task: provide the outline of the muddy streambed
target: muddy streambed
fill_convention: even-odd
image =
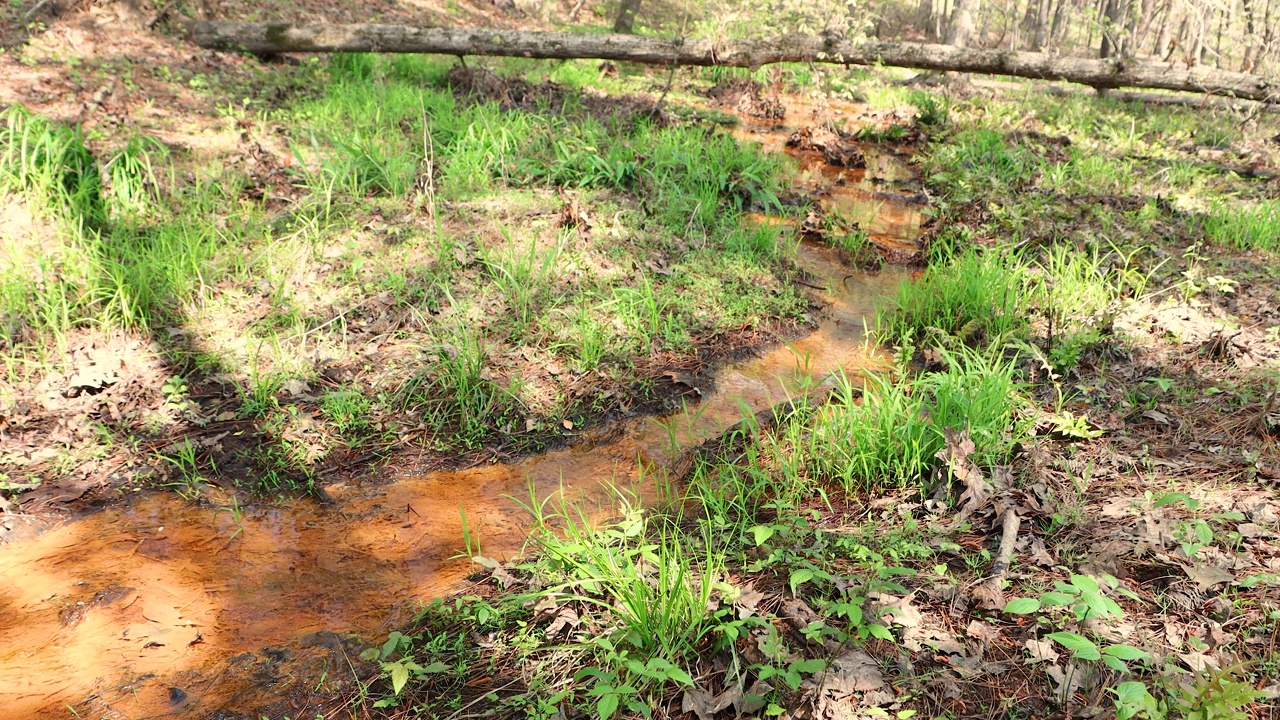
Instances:
[[[667,418],[641,418],[590,433],[571,447],[506,464],[402,478],[378,486],[330,485],[331,506],[305,499],[241,508],[196,506],[168,493],[142,494],[0,551],[0,718],[89,717],[229,717],[306,688],[265,670],[283,659],[347,652],[340,636],[353,633],[369,643],[409,617],[411,601],[446,595],[478,567],[464,554],[463,514],[484,555],[501,560],[521,552],[530,518],[516,500],[560,494],[606,513],[619,487],[645,497],[645,479],[693,444],[721,433],[751,411],[768,408],[840,370],[852,373],[880,361],[865,343],[865,326],[876,304],[895,291],[907,271],[891,266],[876,274],[852,271],[826,246],[804,242],[796,260],[814,276],[815,293],[830,304],[819,327],[808,336],[721,370],[700,403]],[[867,149],[869,170],[832,167],[809,154],[795,153],[797,183],[864,224],[878,245],[910,247],[919,230],[920,214],[903,188],[908,175],[900,159]],[[783,123],[743,124],[734,132],[776,150],[793,125],[818,123],[829,109],[804,105]],[[312,667],[317,678],[340,667]]]

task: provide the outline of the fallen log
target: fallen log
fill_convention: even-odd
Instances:
[[[879,65],[1069,81],[1098,88],[1136,87],[1192,92],[1270,102],[1280,100],[1279,87],[1263,76],[1215,68],[1121,58],[1096,59],[895,41],[853,42],[836,37],[791,35],[759,40],[723,41],[610,34],[586,34],[495,29],[422,27],[381,24],[299,24],[210,21],[190,23],[192,41],[201,47],[264,54],[311,52],[366,52],[506,56],[552,59],[597,59],[667,65],[756,67],[778,62],[809,62],[854,65]]]

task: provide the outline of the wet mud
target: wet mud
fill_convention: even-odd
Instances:
[[[797,263],[809,272],[816,294],[828,305],[814,333],[718,371],[713,385],[699,388],[702,401],[673,416],[635,419],[585,436],[574,446],[508,463],[396,479],[386,484],[326,486],[332,505],[305,499],[241,507],[192,504],[170,493],[145,493],[0,551],[0,719],[80,717],[237,717],[261,706],[264,697],[288,692],[281,677],[268,672],[273,664],[319,645],[331,652],[351,652],[341,637],[352,633],[368,643],[409,618],[414,602],[448,594],[477,567],[465,552],[463,527],[485,557],[504,560],[521,554],[531,518],[519,502],[563,493],[565,498],[608,513],[620,489],[642,499],[653,492],[652,477],[687,448],[725,431],[748,413],[771,407],[841,372],[852,373],[886,361],[867,344],[866,327],[877,304],[893,293],[909,271],[891,266],[876,274],[851,270],[830,247],[806,241],[797,250]],[[910,173],[896,153],[867,146],[867,168],[834,167],[813,153],[793,152],[795,183],[817,197],[828,211],[834,209],[862,223],[877,243],[912,248],[922,218],[910,190]],[[789,102],[785,120],[746,118],[738,135],[781,153],[793,128],[834,110]]]

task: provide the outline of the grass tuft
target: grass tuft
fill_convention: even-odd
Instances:
[[[965,430],[975,445],[974,460],[985,466],[1008,458],[1021,431],[1015,426],[1015,413],[1021,401],[1013,363],[985,357],[971,351],[957,355],[947,355],[947,370],[897,382],[880,374],[869,376],[861,395],[847,379],[839,385],[834,402],[817,416],[809,446],[809,469],[816,477],[836,483],[847,491],[911,486],[922,484],[939,461],[935,455],[945,447],[944,429]]]
[[[1027,320],[1023,313],[1025,299],[1023,267],[994,251],[981,252],[970,248],[948,264],[930,267],[918,281],[904,284],[900,289],[895,303],[878,314],[876,335],[883,341],[906,346],[926,342],[939,333],[968,345],[1016,337],[1027,327]]]
[[[1280,200],[1270,199],[1247,204],[1234,200],[1223,199],[1215,202],[1205,220],[1205,234],[1213,242],[1247,250],[1256,249],[1271,251],[1280,250]]]

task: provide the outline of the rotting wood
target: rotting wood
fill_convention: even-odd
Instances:
[[[1268,102],[1280,100],[1277,86],[1264,76],[1196,65],[1143,61],[1120,57],[1101,59],[1063,57],[1049,54],[894,41],[853,42],[833,36],[791,35],[767,39],[717,42],[684,38],[663,38],[616,34],[584,34],[496,29],[422,27],[382,24],[301,24],[206,21],[190,23],[192,42],[202,47],[265,54],[300,52],[369,52],[504,56],[549,59],[597,59],[667,65],[755,67],[778,62],[812,62],[852,65],[879,65],[1069,81],[1098,88],[1138,87],[1212,94]]]

